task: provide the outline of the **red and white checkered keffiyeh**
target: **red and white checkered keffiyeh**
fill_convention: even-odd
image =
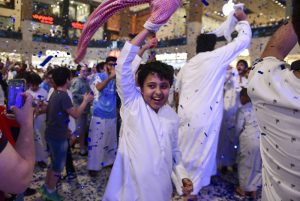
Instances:
[[[141,4],[150,3],[151,12],[150,17],[147,21],[144,26],[148,30],[156,32],[161,25],[165,24],[178,7],[181,0],[106,0],[101,4],[97,7],[89,17],[87,22],[85,24],[81,35],[79,41],[76,55],[75,62],[78,63],[84,58],[88,44],[92,37],[95,33],[108,19],[110,17],[117,12],[125,8]]]

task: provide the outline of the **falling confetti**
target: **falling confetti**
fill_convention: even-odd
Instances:
[[[40,65],[40,66],[44,67],[49,61],[50,63],[50,60],[54,57],[51,55],[47,57],[46,58]]]
[[[210,5],[209,4],[206,0],[201,0],[202,3],[206,6]]]

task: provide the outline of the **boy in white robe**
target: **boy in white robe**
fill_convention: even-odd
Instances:
[[[179,146],[182,152],[183,163],[188,172],[191,177],[194,184],[194,189],[193,194],[197,194],[202,187],[210,184],[210,177],[216,173],[216,156],[220,126],[222,120],[223,108],[223,90],[227,67],[250,43],[252,34],[246,15],[240,8],[235,11],[236,22],[236,28],[238,35],[233,41],[224,46],[213,51],[217,36],[210,34],[200,35],[198,39],[200,40],[197,49],[199,53],[194,57],[180,70],[176,84],[176,90],[179,91],[179,101],[178,114],[180,118],[179,139]]]
[[[46,104],[47,97],[48,95],[47,91],[40,87],[39,86],[42,81],[41,77],[37,74],[33,72],[32,71],[29,75],[27,80],[29,89],[27,91],[29,94],[33,96],[33,99],[37,107],[35,107],[34,118],[34,131],[35,141],[36,161],[37,163],[40,167],[45,168],[47,167],[48,159],[48,154],[44,135],[46,124],[46,112],[45,108],[47,107]]]
[[[247,71],[249,67],[248,68],[248,64],[247,61],[243,60],[239,60],[236,65],[236,66],[238,73],[238,82],[239,88],[236,90],[241,91],[242,88],[247,88],[248,82],[248,80],[246,76]]]
[[[261,186],[262,180],[261,170],[262,168],[262,162],[260,154],[260,133],[251,102],[247,92],[247,88],[242,88],[240,95],[240,101],[242,105],[238,112],[236,126],[236,135],[239,139],[240,148],[238,154],[238,169],[239,187],[236,188],[236,192],[241,196],[245,196],[248,191],[252,198],[256,200],[256,192],[259,186]]]
[[[247,71],[248,67],[247,61],[243,60],[239,60],[236,65],[236,68],[232,69],[231,80],[226,79],[224,87],[224,110],[222,122],[220,130],[218,149],[217,158],[218,163],[218,167],[221,167],[221,171],[225,173],[230,167],[234,168],[236,164],[236,160],[238,147],[238,140],[239,140],[235,134],[236,132],[235,124],[236,122],[238,108],[242,106],[239,99],[239,93],[243,88],[247,88],[248,81],[245,75]]]
[[[173,81],[173,68],[160,62],[153,62],[140,66],[137,77],[137,81],[140,88],[136,87],[133,69],[140,65],[141,59],[138,55],[139,47],[144,40],[151,32],[144,28],[131,42],[127,42],[123,48],[117,62],[116,74],[117,88],[122,104],[121,110],[122,124],[120,135],[119,146],[116,158],[103,199],[103,201],[131,201],[135,200],[142,201],[166,201],[171,199],[172,189],[171,175],[174,170],[173,179],[180,180],[188,177],[181,163],[181,154],[178,148],[177,142],[178,126],[179,121],[177,116],[173,109],[167,104],[168,96],[170,87]],[[186,193],[192,189],[183,188],[183,192]],[[158,42],[153,38],[153,47]],[[188,178],[187,181],[191,182]]]
[[[235,136],[236,127],[235,129],[237,110],[238,112],[239,103],[238,90],[237,92],[238,84],[237,78],[238,76],[238,71],[234,68],[230,66],[227,70],[224,86],[224,101],[223,116],[220,130],[218,146],[217,155],[217,164],[221,171],[221,173],[226,173],[229,167],[235,164],[236,155],[236,151],[238,143]]]
[[[293,15],[292,20],[280,27],[273,35],[267,45],[261,57],[253,67],[250,73],[248,88],[250,97],[252,101],[255,113],[261,133],[261,142],[260,146],[263,164],[262,173],[263,182],[262,201],[300,200],[300,134],[299,130],[300,120],[300,74],[299,70],[292,70],[283,60],[293,48],[297,42],[297,35],[299,44],[300,32],[300,1],[293,1]]]

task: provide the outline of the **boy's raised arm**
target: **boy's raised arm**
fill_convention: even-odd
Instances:
[[[129,101],[134,99],[137,94],[135,82],[135,76],[133,73],[132,68],[132,64],[134,60],[138,54],[140,49],[140,47],[144,41],[152,32],[146,29],[144,29],[131,41],[126,43],[123,48],[121,52],[120,56],[117,61],[116,73],[117,89],[119,95],[123,104],[126,105]],[[141,61],[141,57],[140,59],[139,63]]]

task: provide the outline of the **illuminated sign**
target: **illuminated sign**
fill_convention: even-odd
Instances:
[[[72,22],[71,25],[73,28],[82,30],[84,26],[84,24],[79,22]]]
[[[71,58],[72,57],[70,53],[68,52],[56,50],[46,50],[46,56],[52,56],[60,58],[60,57],[65,58],[69,58],[67,57]]]
[[[47,24],[51,24],[51,26],[54,22],[54,18],[53,17],[36,14],[34,14],[33,13],[32,18],[42,23]]]
[[[163,61],[170,60],[182,60],[186,61],[187,59],[187,53],[166,53],[162,54],[157,54],[156,56],[157,60]]]

